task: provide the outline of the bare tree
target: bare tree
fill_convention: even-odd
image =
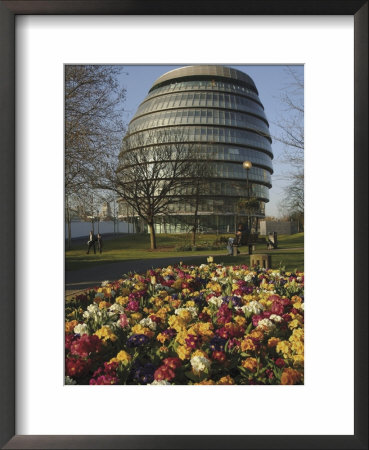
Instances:
[[[286,72],[289,78],[289,82],[285,90],[281,96],[281,101],[284,106],[284,112],[279,120],[275,125],[279,128],[279,133],[275,136],[273,136],[274,140],[281,142],[284,146],[284,151],[282,161],[288,168],[282,176],[287,182],[281,204],[284,210],[288,212],[291,217],[298,218],[299,222],[303,222],[304,210],[304,82],[302,76],[292,67],[287,67]]]
[[[119,158],[118,166],[106,164],[100,166],[100,174],[97,178],[96,187],[113,190],[121,200],[127,204],[147,225],[150,233],[150,244],[152,249],[156,249],[155,221],[158,215],[165,215],[172,211],[174,205],[178,203],[183,199],[184,191],[195,165],[196,155],[192,144],[186,142],[186,136],[179,130],[170,131],[163,129],[128,135],[124,138],[121,152]]]
[[[186,182],[184,187],[186,196],[186,202],[190,204],[193,209],[193,213],[189,218],[191,225],[191,236],[192,245],[195,246],[199,223],[199,212],[201,207],[201,203],[204,193],[210,191],[211,180],[215,173],[214,168],[205,158],[206,157],[197,152],[192,152],[192,162]]]
[[[66,65],[65,70],[65,189],[66,219],[70,216],[70,206],[73,197],[84,190],[93,189],[92,182],[96,172],[96,167],[108,158],[113,158],[118,154],[124,130],[122,115],[125,91],[120,85],[119,78],[123,72],[123,68],[118,66],[88,65]],[[68,241],[70,246],[70,232]]]

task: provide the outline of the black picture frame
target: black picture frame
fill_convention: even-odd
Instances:
[[[368,305],[366,281],[368,277],[368,53],[368,0],[231,0],[227,2],[213,0],[176,2],[172,0],[67,0],[19,1],[0,1],[0,202],[2,209],[0,215],[1,247],[0,258],[1,298],[0,307],[0,445],[7,449],[93,449],[100,448],[119,449],[275,449],[368,449]],[[15,228],[16,224],[15,207],[15,16],[21,14],[76,14],[99,15],[110,14],[137,15],[197,14],[214,15],[354,15],[355,67],[354,112],[355,118],[354,145],[355,184],[354,251],[354,319],[355,355],[354,372],[354,435],[294,436],[253,436],[247,435],[229,436],[135,436],[131,435],[111,436],[15,436],[15,326],[15,297],[16,287],[15,268]]]

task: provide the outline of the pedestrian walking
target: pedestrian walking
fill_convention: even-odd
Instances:
[[[93,247],[94,253],[95,254],[96,254],[95,237],[92,230],[91,232],[90,230],[89,239],[87,242],[88,248],[87,254],[89,254],[91,248]]]
[[[102,252],[102,245],[103,247],[102,237],[100,233],[98,233],[97,236],[97,242],[98,250],[101,255]]]

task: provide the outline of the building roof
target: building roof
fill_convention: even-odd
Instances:
[[[216,77],[229,78],[235,80],[239,80],[244,82],[250,85],[257,91],[256,87],[252,79],[245,73],[235,69],[229,67],[217,65],[195,65],[191,66],[187,66],[169,71],[158,78],[153,84],[152,89],[156,86],[170,80],[178,78],[197,76],[212,76]]]

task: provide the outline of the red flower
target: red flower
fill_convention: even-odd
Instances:
[[[161,365],[155,372],[154,375],[155,380],[159,381],[163,380],[167,380],[169,381],[175,378],[175,372],[169,367],[165,365]]]
[[[149,316],[152,321],[156,323],[161,323],[161,318],[154,315],[151,315]]]
[[[282,304],[278,301],[274,301],[271,308],[271,312],[274,314],[278,315],[282,315],[284,310],[284,308]]]
[[[117,384],[118,380],[116,377],[114,377],[107,375],[102,375],[95,380],[94,378],[90,379],[89,384],[92,385],[113,385]]]
[[[188,334],[188,336],[185,340],[186,344],[189,348],[194,349],[200,344],[202,340],[200,336],[192,335],[193,334]]]
[[[220,351],[214,351],[212,354],[212,358],[221,362],[224,362],[226,359],[226,354],[224,352]]]
[[[210,315],[206,314],[208,313],[202,312],[198,316],[201,321],[205,321],[206,322],[211,320],[211,319]]]
[[[281,368],[285,366],[285,361],[281,358],[277,358],[279,359],[276,359],[275,363],[277,367]]]
[[[68,358],[66,361],[66,375],[67,375],[73,378],[79,378],[87,374],[88,373],[91,366],[91,360],[84,360],[72,358]]]
[[[227,304],[223,303],[220,307],[217,313],[217,318],[219,323],[224,323],[230,322],[230,321],[232,317],[232,311],[229,309]]]
[[[169,357],[163,360],[164,366],[168,367],[174,370],[178,368],[182,365],[182,363],[180,359],[176,357]]]
[[[92,353],[96,353],[100,351],[102,346],[101,340],[95,335],[90,336],[86,335],[82,335],[78,340],[73,341],[70,347],[71,354],[77,355],[81,357],[88,357]]]

